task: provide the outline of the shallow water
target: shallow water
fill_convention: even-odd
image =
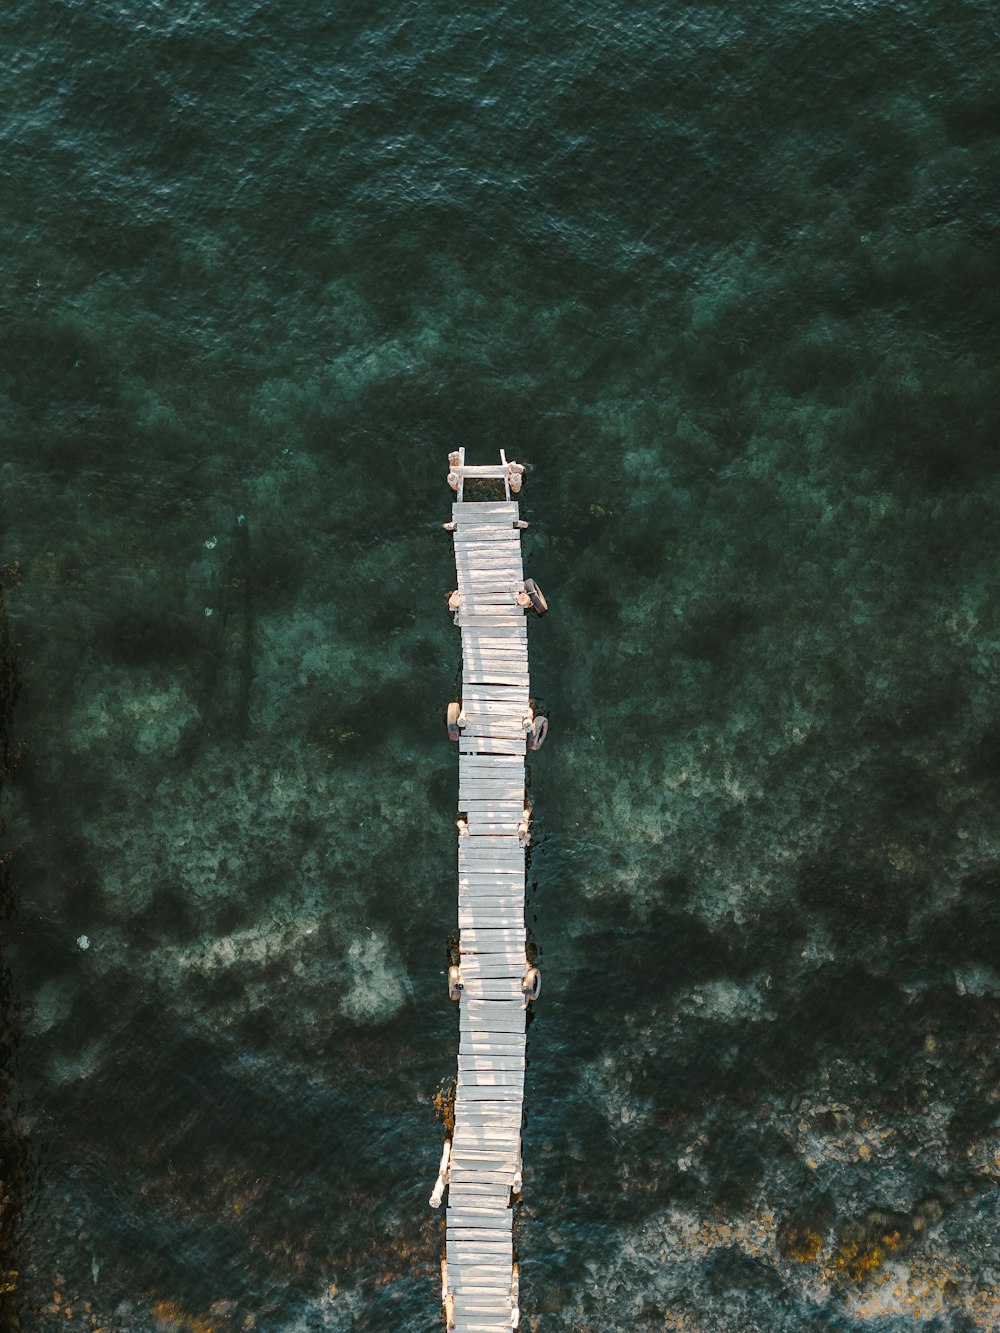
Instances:
[[[520,1239],[524,1327],[543,1331],[996,1328],[996,1069],[1000,718],[997,711],[997,24],[986,4],[590,6],[410,7],[192,3],[185,8],[94,2],[9,5],[0,19],[8,70],[4,115],[1,562],[22,690],[12,727],[25,756],[4,793],[9,868],[8,1135],[30,1154],[3,1316],[26,1330],[435,1330],[440,1218],[426,1207],[441,1145],[431,1097],[454,1066],[456,1030],[443,975],[454,912],[455,760],[442,726],[460,649],[442,597],[451,584],[445,456],[461,442],[481,462],[502,447],[527,464],[525,562],[554,607],[530,632],[536,707],[553,719],[549,743],[530,763],[535,819],[528,908],[546,984],[530,1034]]]

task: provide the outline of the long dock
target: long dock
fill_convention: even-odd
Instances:
[[[525,612],[539,601],[522,571],[520,506],[510,495],[520,490],[523,468],[501,456],[500,468],[466,468],[463,450],[450,456],[449,482],[458,495],[451,511],[458,587],[450,601],[462,639],[462,698],[449,709],[449,731],[459,748],[458,889],[459,963],[449,971],[449,987],[460,1008],[458,1070],[453,1139],[446,1143],[432,1204],[438,1204],[447,1185],[445,1258],[442,1263],[442,1296],[447,1328],[462,1333],[491,1333],[519,1325],[518,1275],[512,1239],[512,1199],[521,1189],[521,1129],[525,1065],[526,1007],[540,990],[540,977],[527,961],[524,913],[525,856],[530,816],[525,804],[525,753],[541,743],[548,723],[532,716]],[[468,479],[504,481],[504,500],[466,500]]]

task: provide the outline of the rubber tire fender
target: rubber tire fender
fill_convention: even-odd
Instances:
[[[448,706],[447,711],[447,731],[449,740],[457,742],[461,736],[461,730],[459,724],[459,719],[461,712],[461,703],[452,701]]]
[[[534,751],[540,749],[547,735],[549,725],[548,718],[543,716],[534,717],[532,728],[527,737],[527,748]]]
[[[525,972],[521,987],[522,991],[530,1002],[539,999],[541,991],[541,974],[539,969],[535,967],[529,967]]]
[[[524,581],[524,590],[530,598],[532,607],[538,615],[544,615],[548,610],[548,604],[545,598],[537,584],[533,579],[529,578]]]

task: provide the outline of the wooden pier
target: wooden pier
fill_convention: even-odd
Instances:
[[[461,1333],[491,1333],[519,1325],[518,1278],[512,1239],[512,1196],[521,1191],[521,1134],[527,1005],[539,993],[540,976],[527,962],[524,914],[525,856],[530,816],[525,804],[525,753],[545,736],[544,719],[534,719],[530,702],[526,614],[537,597],[526,595],[521,556],[519,506],[510,496],[520,490],[523,468],[502,456],[499,468],[469,468],[461,451],[450,456],[449,482],[457,496],[451,512],[458,586],[450,601],[462,639],[462,693],[449,712],[449,731],[459,742],[458,886],[459,964],[449,971],[449,989],[460,1005],[458,1072],[453,1139],[446,1143],[432,1204],[437,1207],[447,1186],[445,1258],[442,1263],[442,1295],[447,1327]],[[504,481],[504,500],[466,500],[464,483],[471,478]]]

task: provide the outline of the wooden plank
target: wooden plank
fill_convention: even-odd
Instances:
[[[522,887],[524,870],[523,851],[519,846],[516,838],[512,839],[504,835],[485,837],[470,834],[467,838],[462,839],[463,844],[474,836],[479,843],[495,843],[502,849],[512,842],[514,847],[521,855],[520,861],[499,850],[495,857],[476,856],[459,858],[459,879],[473,876],[493,873],[497,877],[506,877],[495,880],[501,888],[509,882]]]
[[[481,1038],[495,1038],[510,1034],[521,1035],[525,1032],[526,1011],[511,1005],[488,1001],[483,1001],[499,1011],[495,1016],[487,1017],[476,1015],[470,1019],[460,1019],[460,1044],[466,1035]]]
[[[482,1154],[493,1154],[495,1159],[499,1153],[499,1159],[489,1163],[489,1168],[494,1171],[506,1171],[510,1164],[516,1161],[520,1136],[520,1121],[511,1127],[505,1139],[494,1138],[487,1140],[472,1140],[458,1141],[457,1134],[453,1142],[453,1153],[481,1154],[474,1160],[483,1161]]]
[[[508,836],[512,844],[506,849],[514,853],[518,852],[517,835],[517,823],[523,818],[524,806],[524,789],[470,781],[460,786],[457,808],[461,812],[481,814],[488,812],[514,815],[514,825]],[[489,835],[471,832],[461,836],[460,846],[464,847],[466,841],[475,840],[475,851],[488,846],[491,852],[496,850],[496,843],[485,841]],[[520,857],[523,864],[523,849]]]
[[[473,732],[481,726],[509,726],[522,733],[526,733],[525,720],[528,710],[507,700],[490,705],[476,701],[468,703],[463,702],[464,730]]]
[[[473,684],[486,672],[486,683],[493,683],[489,673],[500,672],[517,677],[513,687],[530,689],[529,669],[525,654],[514,644],[507,652],[500,645],[490,645],[483,651],[468,652],[464,655],[463,668],[463,682]]]
[[[523,756],[506,754],[502,753],[479,755],[459,755],[459,781],[464,780],[468,783],[501,783],[506,786],[521,788],[525,786],[526,774]]]
[[[454,1145],[472,1147],[483,1146],[515,1149],[519,1142],[523,1115],[520,1095],[508,1101],[492,1100],[467,1100],[463,1102],[462,1115],[466,1123],[462,1126],[464,1137],[458,1138],[458,1127],[456,1126]],[[477,1119],[476,1115],[480,1107],[495,1109],[504,1108],[513,1113],[502,1119],[496,1117]]]
[[[506,1001],[519,1007],[523,997],[520,990],[521,978],[514,976],[490,976],[470,971],[464,978],[466,998],[470,1001],[485,1000]]]
[[[471,1132],[466,1126],[460,1138],[457,1125],[453,1142],[453,1152],[516,1154],[520,1136],[520,1121],[490,1134]]]
[[[467,1031],[460,1034],[459,1053],[462,1057],[495,1061],[500,1059],[511,1060],[526,1059],[526,1032],[510,1032],[502,1034],[481,1034],[475,1036]]]
[[[523,957],[519,960],[510,960],[501,958],[494,962],[490,956],[465,956],[460,965],[463,977],[468,980],[488,978],[506,978],[520,985],[527,967],[526,961]]]
[[[459,930],[524,930],[524,910],[504,908],[490,909],[483,905],[470,907],[459,906]],[[469,979],[474,975],[469,972]]]
[[[521,786],[474,779],[469,779],[459,785],[458,810],[468,812],[482,812],[490,810],[502,813],[506,807],[519,818],[523,817],[525,788]],[[462,837],[463,844],[469,839],[480,839],[488,835],[471,833]],[[516,841],[516,820],[509,836]]]
[[[495,629],[503,629],[513,624],[513,617],[504,610],[498,608],[496,614],[488,614],[485,610],[467,614],[460,609],[456,614],[455,623],[464,626],[480,626]]]
[[[509,1207],[509,1191],[507,1187],[498,1183],[476,1181],[475,1179],[450,1182],[449,1200],[479,1199],[483,1201],[484,1205],[505,1208]]]
[[[520,691],[514,691],[510,697],[491,697],[483,691],[470,690],[468,697],[463,696],[462,703],[464,713],[467,718],[478,715],[498,715],[512,718],[518,722],[523,722],[526,710],[521,706]]]
[[[458,541],[477,534],[494,533],[519,544],[522,530],[514,527],[515,520],[508,513],[495,512],[490,514],[474,515],[464,514],[455,521],[457,525],[452,535],[454,540]]]
[[[520,1140],[520,1120],[508,1127],[504,1135],[495,1134],[488,1136],[476,1133],[469,1127],[456,1125],[453,1141],[453,1162],[458,1161],[464,1162],[477,1172],[481,1169],[505,1172],[511,1164],[517,1164]]]
[[[512,1281],[512,1263],[498,1262],[493,1265],[482,1265],[466,1260],[460,1249],[461,1259],[456,1254],[456,1270],[453,1278],[451,1261],[449,1261],[448,1272],[449,1286],[455,1294],[473,1291],[478,1288],[487,1289],[495,1287],[500,1290],[505,1288],[509,1294]],[[509,1329],[510,1323],[509,1317],[503,1328]]]
[[[515,962],[520,967],[525,967],[525,946],[522,941],[516,954],[512,957],[504,954],[484,953],[475,953],[465,950],[461,955],[463,963],[471,963],[477,960],[490,959],[492,964],[492,959],[502,960],[503,966],[510,962]],[[467,928],[464,933],[468,933],[471,928]],[[516,934],[520,934],[519,930],[515,932]]]
[[[484,859],[477,854],[486,845],[496,852],[497,848],[495,841],[478,834],[470,833],[459,840],[459,874],[480,875],[523,875],[525,871],[525,855],[513,832],[504,840],[498,856]],[[518,816],[523,815],[523,804],[519,801],[499,803],[491,801],[476,801],[464,807],[466,814],[508,808],[511,815]],[[475,842],[476,855],[470,855],[463,850],[468,842]]]
[[[467,1144],[453,1140],[452,1159],[452,1171],[463,1172],[480,1179],[509,1179],[509,1173],[516,1173],[519,1163],[519,1130],[509,1143],[484,1146],[471,1141]]]
[[[494,1001],[479,1001],[479,1007],[486,1006],[496,1012],[485,1014],[478,1010],[470,1014],[464,1013],[460,1016],[460,1032],[468,1031],[480,1035],[511,1032],[520,1034],[525,1031],[526,1011],[513,1005]],[[465,1009],[466,1003],[463,994],[462,1004]]]
[[[465,1237],[446,1238],[446,1245],[451,1242],[452,1248],[448,1250],[449,1286],[456,1292],[460,1289],[472,1295],[470,1290],[478,1284],[474,1281],[467,1281],[465,1276],[479,1272],[482,1276],[479,1285],[487,1290],[491,1285],[499,1291],[505,1288],[509,1294],[512,1275],[511,1271],[513,1262],[512,1246],[504,1246],[504,1234],[497,1229],[495,1241],[488,1240],[471,1243]],[[494,1273],[492,1283],[486,1284],[485,1278],[487,1273]],[[455,1282],[451,1283],[453,1263],[455,1268]],[[496,1276],[498,1272],[503,1276],[498,1280]]]
[[[518,685],[506,686],[496,682],[477,683],[467,682],[462,692],[462,701],[464,705],[471,706],[475,709],[482,705],[502,705],[508,708],[513,707],[522,709],[522,717],[530,695],[529,688]]]
[[[459,888],[465,884],[470,888],[486,888],[494,884],[499,892],[519,892],[524,889],[524,849],[519,847],[521,858],[509,857],[504,853],[494,866],[490,862],[477,860],[474,856],[470,862],[459,856]],[[482,833],[470,833],[460,841],[466,842],[475,836],[477,842],[486,841]],[[519,810],[508,810],[508,817],[515,818],[520,816]],[[464,810],[470,817],[479,812],[475,805],[471,810]],[[506,835],[500,838],[505,848],[509,839]]]
[[[506,696],[508,701],[524,715],[528,713],[531,697],[531,685],[526,670],[511,663],[499,663],[484,665],[478,663],[472,666],[468,664],[464,667],[461,681],[460,694],[473,696],[486,693],[498,688],[511,692]],[[470,698],[473,704],[479,701],[475,698]]]
[[[469,837],[480,837],[488,833],[498,833],[505,837],[510,833],[517,833],[524,818],[524,805],[519,809],[504,809],[503,806],[481,805],[479,801],[473,801],[471,807],[464,811],[469,827]]]
[[[490,523],[474,523],[464,522],[460,524],[452,535],[454,551],[457,553],[470,546],[474,546],[496,544],[520,553],[521,545],[520,530],[513,527],[513,523],[501,522]]]
[[[514,833],[507,836],[499,835],[491,837],[471,832],[459,841],[458,874],[492,872],[519,876],[525,873],[524,851]],[[475,841],[476,847],[465,851],[465,844]]]
[[[498,648],[502,651],[511,648],[516,648],[523,645],[526,652],[527,638],[527,627],[523,614],[518,620],[511,616],[507,624],[481,626],[471,625],[464,628],[462,632],[463,656],[467,648],[474,651],[477,646]]]
[[[510,660],[478,658],[464,664],[462,676],[462,686],[471,691],[482,690],[496,685],[520,693],[527,693],[530,700],[531,688],[527,667]]]
[[[507,1206],[509,1198],[509,1191],[503,1184],[480,1181],[474,1178],[451,1181],[450,1186],[450,1198],[463,1197],[477,1197],[486,1200],[495,1200],[502,1206]]]
[[[455,1333],[481,1333],[485,1330],[494,1333],[500,1328],[506,1329],[509,1333],[511,1306],[509,1289],[505,1299],[499,1290],[493,1291],[485,1291],[481,1300],[469,1291],[455,1297],[455,1312],[456,1318]]]
[[[470,980],[476,977],[491,976],[509,977],[520,983],[526,969],[526,959],[514,960],[500,960],[495,963],[488,960],[490,956],[479,957],[473,956],[464,956],[460,965],[463,977],[467,976]],[[484,960],[486,969],[482,972],[469,970],[473,964]]]
[[[527,672],[521,670],[513,665],[487,665],[477,664],[471,667],[467,664],[463,670],[461,685],[461,694],[484,693],[498,688],[511,692],[508,697],[512,699],[516,696],[525,714],[527,710],[525,703],[530,704],[531,688]]]
[[[497,846],[496,838],[481,837],[476,833],[468,833],[467,836],[459,838],[459,866],[463,861],[468,862],[469,869],[486,870],[496,856],[497,868],[520,870],[524,868],[524,849],[517,845],[517,837],[503,838],[503,846]],[[516,791],[512,798],[517,798]]]
[[[490,1003],[510,1014],[513,1028],[519,1030],[518,1020],[523,1024],[525,1013],[522,1003],[524,998],[520,988],[521,982],[519,978],[503,977],[475,977],[470,975],[464,982],[464,997],[471,1002],[479,1002]],[[497,1022],[496,1018],[484,1021]]]
[[[525,1073],[525,1061],[523,1056],[509,1055],[492,1055],[488,1057],[476,1055],[464,1055],[460,1054],[458,1063],[459,1077],[464,1073],[484,1072],[484,1070],[518,1072]]]
[[[498,895],[495,902],[491,903],[470,895],[467,899],[463,897],[458,907],[460,929],[522,929],[524,910],[523,898],[504,897]]]
[[[487,886],[481,891],[465,888],[460,890],[460,903],[474,910],[480,907],[487,911],[517,909],[523,911],[524,905],[523,893],[519,890],[504,891],[493,886]]]
[[[505,772],[501,769],[488,766],[463,765],[459,770],[460,795],[462,790],[482,801],[496,794],[502,800],[513,800],[522,799],[525,788],[525,774],[519,766]]]
[[[460,756],[460,771],[479,770],[494,772],[512,773],[523,777],[524,771],[524,762],[517,757],[501,754],[482,758],[474,756]]]
[[[523,727],[513,726],[509,723],[496,721],[492,722],[477,719],[475,723],[468,726],[467,734],[474,738],[482,737],[496,739],[515,741],[522,738],[525,734]]]
[[[476,523],[467,521],[460,522],[452,534],[453,548],[457,552],[470,543],[487,543],[493,540],[521,551],[521,530],[514,527],[513,521],[502,518],[498,521]]]
[[[497,512],[489,514],[475,515],[464,514],[453,520],[456,524],[452,539],[460,539],[465,536],[483,532],[496,532],[520,542],[522,529],[514,527],[516,520],[507,512]]]
[[[506,654],[498,652],[488,654],[468,655],[463,665],[462,683],[472,689],[481,688],[480,682],[488,686],[492,684],[504,684],[501,680],[493,678],[493,672],[515,677],[514,685],[507,688],[520,690],[525,689],[530,693],[531,687],[527,664],[513,652]]]
[[[483,1290],[481,1297],[468,1290],[455,1298],[456,1333],[480,1333],[483,1328],[495,1333],[499,1327],[509,1331],[510,1325],[511,1302],[509,1288],[505,1297],[499,1288],[495,1290]]]
[[[463,791],[471,798],[481,803],[495,797],[502,804],[520,801],[523,809],[523,797],[525,789],[524,774],[518,768],[505,775],[502,771],[474,767],[471,771],[459,769],[460,797]]]
[[[470,546],[485,546],[495,544],[520,553],[521,546],[520,531],[504,521],[494,523],[461,523],[452,534],[453,548],[456,554]]]
[[[514,593],[509,588],[499,587],[485,587],[479,588],[459,588],[461,601],[456,613],[462,615],[468,623],[475,617],[497,620],[504,625],[512,623],[515,616],[523,616],[523,612],[516,602]]]
[[[460,916],[468,916],[478,919],[484,917],[495,918],[499,917],[514,918],[514,927],[519,926],[519,920],[523,915],[523,899],[500,895],[486,895],[480,896],[463,894],[458,908]]]
[[[461,933],[460,944],[462,953],[490,954],[518,949],[523,952],[525,945],[525,932],[517,929],[494,928],[482,929],[469,928]]]
[[[510,1210],[505,1210],[501,1213],[487,1208],[471,1209],[449,1207],[447,1215],[447,1226],[449,1230],[464,1229],[487,1230],[510,1230],[511,1222]]]
[[[507,928],[500,926],[487,926],[487,929],[481,929],[476,926],[468,926],[461,933],[461,952],[476,954],[501,954],[524,953],[525,935],[524,930]]]
[[[477,1285],[476,1280],[469,1280],[477,1271],[480,1275],[479,1285],[486,1287],[485,1276],[489,1273],[494,1273],[493,1284],[500,1291],[504,1282],[509,1295],[513,1257],[512,1246],[506,1246],[504,1233],[498,1227],[493,1238],[471,1244],[467,1238],[456,1236],[445,1241],[452,1240],[453,1248],[448,1251],[449,1286],[456,1290],[460,1287],[466,1290]],[[455,1265],[455,1282],[452,1284],[452,1266],[453,1260]],[[504,1275],[499,1282],[494,1274],[499,1272]]]
[[[501,650],[467,654],[463,663],[462,682],[474,688],[481,679],[486,684],[503,684],[500,679],[494,678],[493,673],[516,677],[512,688],[526,688],[530,693],[530,680],[528,666],[524,656],[515,650],[505,653]]]
[[[483,908],[476,910],[459,909],[459,930],[507,930],[524,929],[524,912],[488,912]]]
[[[463,657],[474,655],[477,650],[494,655],[514,652],[522,655],[522,660],[527,661],[527,629],[523,616],[519,621],[510,616],[508,624],[493,626],[467,626],[462,629],[462,639]]]
[[[461,646],[464,656],[478,648],[488,649],[492,652],[506,652],[510,649],[528,652],[528,626],[524,619],[516,620],[511,616],[507,625],[468,625],[461,632]]]
[[[475,838],[477,847],[482,841],[478,833],[470,833],[459,842],[459,881],[488,880],[524,880],[524,848],[516,848],[516,854],[500,856],[494,864],[475,856],[468,860],[461,851],[461,846]],[[471,810],[488,809],[483,805],[473,805]],[[512,815],[518,813],[516,808],[511,810]]]
[[[492,1070],[460,1071],[457,1086],[459,1090],[463,1088],[495,1087],[508,1086],[523,1090],[524,1084],[524,1071],[513,1069],[490,1069]]]
[[[511,1001],[491,1000],[467,1000],[464,993],[460,1002],[462,1011],[459,1017],[459,1034],[470,1033],[474,1036],[496,1036],[501,1033],[514,1032],[519,1036],[523,1033],[527,1012]],[[484,1009],[490,1009],[492,1013],[480,1013]],[[474,1004],[476,1012],[468,1013]]]
[[[479,573],[517,580],[523,580],[523,568],[519,553],[501,546],[484,543],[477,547],[469,546],[456,551],[455,569],[458,577],[469,576]]]
[[[493,1187],[501,1187],[511,1190],[513,1183],[513,1178],[516,1171],[516,1165],[509,1168],[495,1169],[483,1163],[478,1162],[472,1165],[455,1165],[454,1158],[451,1173],[452,1180],[460,1179],[464,1181],[481,1181]]]
[[[498,804],[506,804],[519,801],[523,810],[523,797],[525,789],[524,774],[519,770],[514,770],[508,775],[494,769],[473,768],[471,772],[467,769],[459,769],[460,796],[463,791],[471,798],[477,800],[480,804],[495,797]]]
[[[465,1255],[460,1247],[455,1254],[455,1271],[452,1275],[452,1261],[449,1259],[448,1272],[449,1287],[457,1297],[459,1293],[473,1294],[477,1289],[484,1290],[496,1289],[499,1293],[506,1289],[509,1298],[512,1280],[512,1263],[500,1257],[492,1264],[488,1262],[489,1254],[483,1256],[483,1261]],[[509,1317],[503,1328],[510,1329]]]
[[[526,745],[523,737],[518,741],[500,741],[484,739],[467,738],[463,737],[459,742],[460,755],[486,755],[505,754],[518,758],[523,762]]]
[[[515,787],[512,791],[509,785],[505,790],[507,794],[500,796],[481,791],[476,784],[471,783],[471,793],[466,793],[469,798],[469,804],[456,806],[460,810],[481,812],[492,811],[512,814],[522,818],[525,807],[525,787]],[[467,838],[463,837],[459,846],[463,846]],[[467,835],[474,838],[478,835]]]
[[[462,597],[474,591],[491,588],[504,590],[515,594],[523,589],[524,575],[520,560],[504,555],[478,555],[473,558],[456,560],[455,572]],[[521,617],[521,623],[526,625],[525,618],[528,608],[519,602],[516,608]]]
[[[458,1125],[455,1132],[454,1147],[464,1147],[474,1150],[480,1147],[515,1151],[519,1143],[523,1118],[523,1110],[520,1094],[509,1100],[465,1100],[462,1105],[462,1116],[468,1123],[462,1126],[464,1137],[458,1138]],[[479,1108],[486,1108],[491,1114],[477,1120]],[[505,1119],[492,1113],[504,1109],[509,1113]]]
[[[459,892],[463,897],[467,897],[470,903],[493,899],[499,902],[524,904],[525,898],[524,886],[518,881],[504,881],[499,880],[459,885]]]
[[[527,675],[529,669],[525,642],[517,640],[516,636],[510,636],[506,642],[500,641],[483,642],[473,647],[467,647],[463,655],[464,665],[466,670],[480,662],[493,666],[502,665]]]
[[[453,521],[460,521],[466,516],[473,518],[478,515],[488,515],[492,517],[512,515],[512,521],[518,519],[519,501],[506,499],[493,501],[475,500],[452,501]],[[463,469],[467,474],[469,469]]]
[[[459,781],[459,810],[476,810],[480,815],[492,809],[498,814],[515,814],[520,817],[524,817],[524,796],[525,790],[523,782],[510,781],[504,782],[498,778],[478,777],[472,776]],[[477,833],[469,833],[468,837],[478,837]],[[464,805],[463,796],[469,803]]]
[[[469,887],[484,886],[496,886],[499,890],[515,892],[523,891],[523,866],[507,868],[500,867],[496,869],[471,865],[459,871],[459,887],[466,883]]]
[[[525,642],[517,640],[516,636],[512,636],[506,642],[491,640],[467,647],[463,655],[466,670],[481,661],[491,666],[502,664],[527,675],[529,669]]]
[[[485,1098],[477,1100],[464,1097],[461,1102],[462,1126],[456,1126],[456,1135],[460,1127],[465,1137],[460,1141],[467,1144],[480,1143],[494,1145],[498,1143],[517,1144],[519,1138],[523,1116],[523,1109],[520,1098],[506,1100]]]

